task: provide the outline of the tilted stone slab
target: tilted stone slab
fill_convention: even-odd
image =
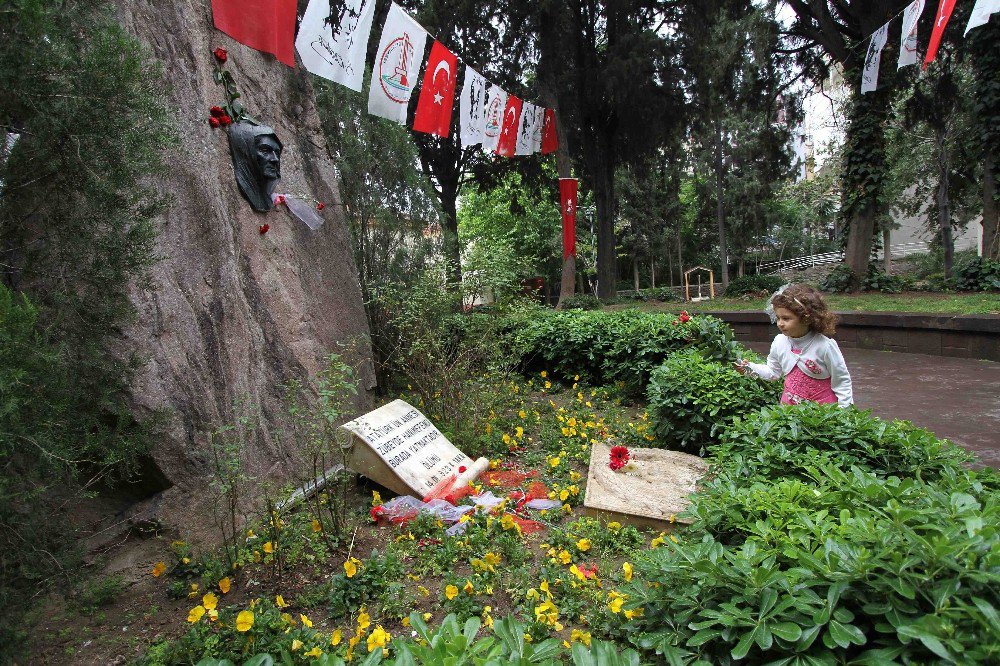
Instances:
[[[584,505],[584,513],[608,521],[616,521],[637,526],[663,528],[670,524],[672,516],[680,514],[689,504],[688,496],[695,491],[698,480],[708,472],[708,464],[699,457],[683,453],[661,449],[629,448],[631,456],[629,467],[616,472],[609,468],[611,446],[595,442],[592,448]],[[677,522],[691,522],[677,518]]]
[[[489,461],[483,457],[474,461],[458,449],[418,410],[402,400],[396,400],[341,426],[352,434],[353,445],[348,460],[348,467],[400,495],[412,495],[423,498],[449,480],[448,487],[459,488],[474,480],[488,468]]]

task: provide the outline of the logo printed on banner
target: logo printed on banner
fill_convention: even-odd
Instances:
[[[370,87],[368,109],[371,114],[402,124],[406,122],[407,105],[417,78],[427,37],[426,31],[395,3],[391,3],[379,44]]]
[[[924,8],[924,0],[914,0],[904,11],[901,33],[901,45],[896,69],[918,63],[917,48],[917,28],[919,20]]]
[[[379,62],[379,80],[385,95],[397,103],[406,103],[410,98],[412,87],[409,83],[408,76],[409,63],[414,54],[414,48],[408,33],[404,33],[402,37],[397,38],[390,43],[383,52]]]
[[[487,113],[487,120],[484,133],[487,137],[494,138],[498,137],[502,126],[501,114],[502,110],[501,106],[505,100],[501,100],[500,96],[496,96],[491,99]]]
[[[470,146],[481,144],[484,139],[486,119],[487,91],[487,84],[484,77],[470,67],[465,66],[465,78],[460,101],[460,120],[461,140],[462,146]]]

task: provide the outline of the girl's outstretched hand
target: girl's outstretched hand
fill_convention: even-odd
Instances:
[[[744,359],[740,359],[734,363],[734,369],[741,374],[746,374],[749,369],[749,362]]]

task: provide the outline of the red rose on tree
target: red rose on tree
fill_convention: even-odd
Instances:
[[[213,54],[217,60],[221,63],[225,63],[228,58],[228,54],[226,49],[219,47],[213,51]]]
[[[680,315],[679,320],[681,323],[685,323],[689,321],[691,318],[689,314],[688,314],[685,309]]]
[[[614,471],[620,470],[628,464],[630,457],[629,450],[624,446],[619,445],[611,448],[610,453],[610,458],[609,467]]]

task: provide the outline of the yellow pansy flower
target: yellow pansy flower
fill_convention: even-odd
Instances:
[[[555,468],[556,467],[560,464],[561,460],[558,456],[549,459],[549,463],[551,467]]]
[[[270,540],[264,544],[262,548],[263,552],[269,554],[273,553],[274,547],[273,549],[273,544]]]
[[[229,577],[225,577],[218,581],[218,586],[220,590],[223,594],[228,594],[231,588],[231,581]]]
[[[367,646],[368,652],[372,652],[377,648],[385,648],[391,639],[390,634],[384,630],[382,626],[378,625],[367,640]]]
[[[311,523],[313,532],[320,532],[322,528],[320,523],[318,519],[313,519]]]
[[[243,634],[251,629],[254,623],[255,617],[253,611],[245,610],[239,613],[236,620],[236,629]]]
[[[559,494],[559,499],[563,501],[567,500],[570,494],[569,490],[563,489]]]
[[[308,657],[313,657],[318,658],[324,654],[317,645],[310,650],[304,653],[303,652],[303,656]]]
[[[637,617],[641,617],[643,614],[643,608],[636,608],[638,609],[626,610],[622,613],[627,619],[631,620]]]
[[[524,410],[520,410],[518,413],[519,418],[524,419],[526,419],[527,415],[525,411]]]
[[[349,560],[345,561],[344,566],[345,574],[347,578],[351,578],[357,574],[359,565],[362,565],[361,561],[356,558],[352,557]]]
[[[445,589],[445,595],[448,600],[454,599],[458,594],[458,588],[454,585],[448,584]]]
[[[158,577],[162,575],[166,570],[166,566],[165,562],[161,561],[155,564],[152,570],[152,574],[154,577]]]
[[[191,609],[187,618],[187,622],[192,623],[192,624],[197,622],[205,615],[206,609],[202,605],[198,605]]]
[[[216,609],[218,603],[218,599],[214,593],[209,593],[203,596],[202,604],[206,610],[212,610]]]
[[[544,370],[540,372],[540,377],[544,379],[545,378],[548,376],[547,373],[548,372]]]
[[[292,651],[298,651],[303,646],[303,642],[302,641],[298,639],[294,639],[292,642],[291,647]]]
[[[581,539],[577,541],[576,545],[579,550],[583,552],[588,551],[591,547],[591,541],[585,538],[581,538]]]
[[[463,591],[467,594],[471,595],[474,593],[475,589],[471,581],[467,579],[466,583],[463,587]]]
[[[359,631],[366,629],[370,626],[370,615],[366,611],[364,607],[362,607],[359,612],[357,619],[357,626]]]
[[[299,617],[303,625],[307,627],[312,628],[313,624],[311,620],[305,615],[300,613]]]
[[[517,425],[515,435],[518,439],[523,438],[524,432],[523,427]]]
[[[278,608],[285,608],[290,605],[283,599],[283,596],[279,594],[280,595],[276,595],[275,603]]]
[[[332,632],[330,640],[330,645],[335,646],[339,645],[342,641],[343,634],[342,629],[338,628]]]
[[[607,524],[607,528],[611,531],[616,531],[621,530],[622,526],[618,521],[612,521]]]
[[[591,636],[590,632],[586,632],[575,628],[571,632],[571,636],[570,640],[573,642],[578,642],[582,643],[588,647],[590,647],[591,643]]]
[[[633,565],[628,562],[624,562],[622,566],[624,573],[626,581],[631,581],[633,576]]]

